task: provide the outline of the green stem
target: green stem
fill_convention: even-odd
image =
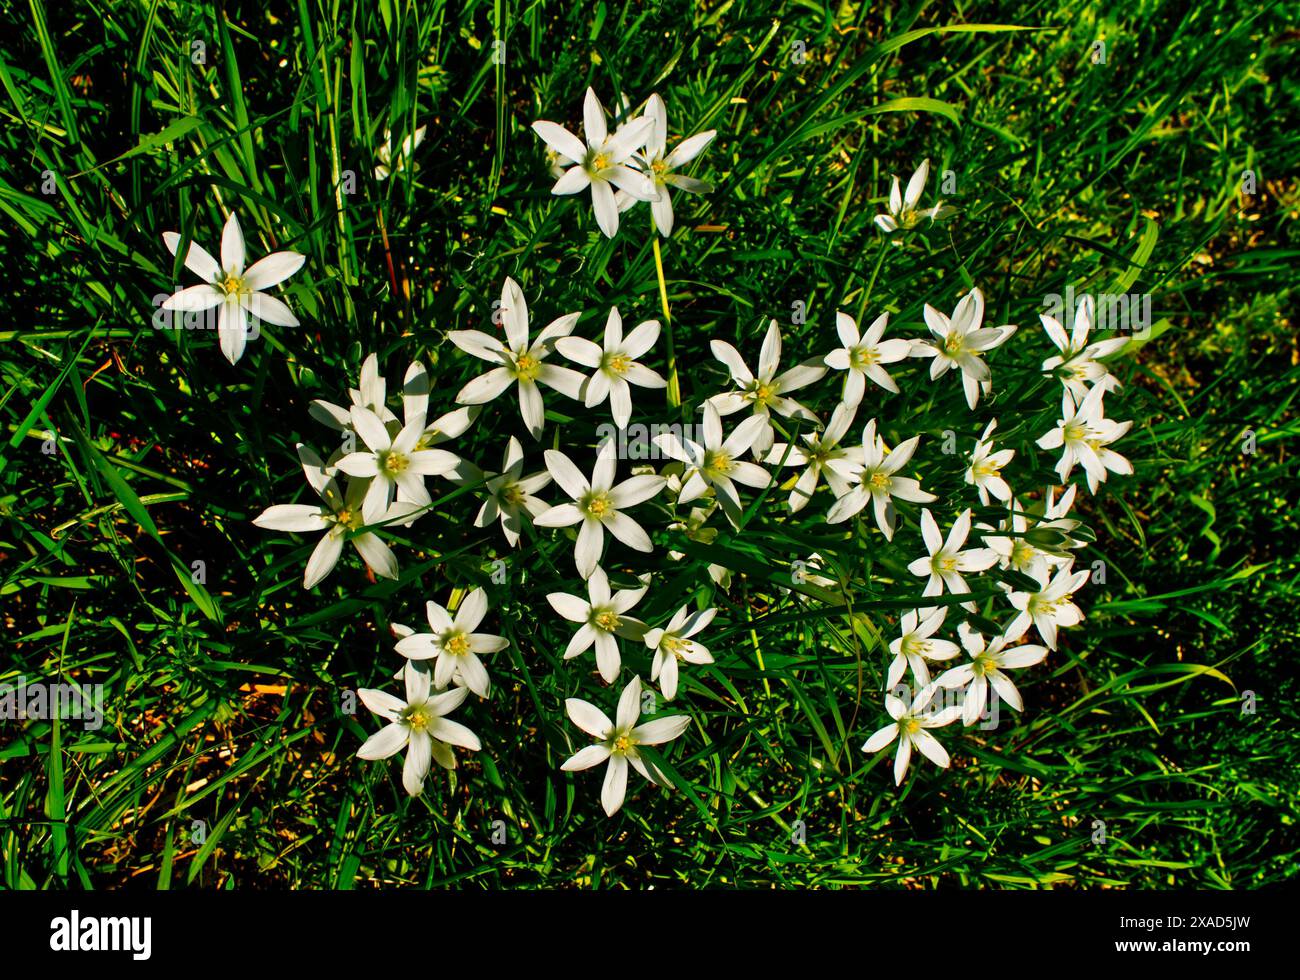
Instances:
[[[676,363],[674,340],[658,231],[654,224],[652,215],[651,226],[652,242],[667,344],[667,354],[668,378],[667,393],[668,403],[671,408],[679,408],[681,404],[680,387]]]

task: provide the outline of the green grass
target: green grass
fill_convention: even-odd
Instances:
[[[1293,877],[1297,867],[1297,437],[1296,220],[1296,5],[1069,3],[920,4],[886,15],[866,5],[668,4],[236,4],[29,2],[0,42],[0,252],[7,282],[0,333],[1,683],[20,675],[106,685],[106,725],[0,721],[0,881],[6,887],[666,886],[1256,887]],[[791,519],[775,489],[741,534],[670,563],[681,536],[657,531],[648,619],[694,598],[722,608],[709,637],[717,666],[691,672],[675,705],[696,721],[665,759],[677,792],[637,788],[613,820],[599,810],[599,775],[558,770],[581,736],[562,714],[566,696],[613,704],[586,660],[558,662],[569,631],[544,604],[547,591],[576,591],[569,538],[543,531],[509,554],[498,532],[474,531],[471,502],[451,492],[397,541],[401,578],[374,583],[351,556],[313,593],[300,588],[309,543],[249,523],[268,504],[306,499],[294,443],[327,449],[333,436],[306,415],[311,398],[343,401],[367,352],[377,351],[391,390],[413,357],[431,365],[440,407],[474,371],[444,332],[486,324],[504,275],[520,280],[538,325],[576,308],[590,337],[616,303],[630,324],[659,315],[659,285],[645,207],[629,212],[616,240],[601,237],[584,199],[552,199],[534,118],[574,124],[588,83],[603,97],[664,95],[673,136],[715,127],[720,135],[694,169],[718,188],[706,197],[677,196],[678,230],[662,251],[683,400],[691,406],[724,383],[707,341],[729,339],[753,362],[768,317],[782,321],[788,362],[831,349],[833,313],[891,310],[896,335],[919,335],[924,301],[947,311],[972,284],[984,288],[991,322],[1021,324],[1020,336],[992,358],[996,395],[971,416],[952,377],[912,386],[882,414],[892,440],[921,431],[923,484],[946,499],[961,492],[960,473],[936,449],[949,428],[964,452],[995,413],[1030,487],[1055,461],[1031,442],[1056,420],[1057,386],[1035,372],[1048,347],[1036,324],[1046,294],[1078,289],[1152,294],[1156,329],[1120,359],[1108,414],[1136,423],[1120,447],[1137,468],[1081,504],[1107,578],[1079,595],[1089,619],[1020,684],[1028,709],[990,733],[943,733],[955,762],[945,773],[922,761],[896,790],[889,761],[858,750],[881,720],[882,653],[919,539],[913,507],[891,549],[876,532],[825,526],[820,504]],[[510,648],[490,659],[495,694],[456,713],[485,743],[409,802],[393,765],[353,759],[373,719],[343,712],[345,690],[393,685],[392,622],[420,623],[424,600],[484,584]],[[304,326],[267,329],[232,368],[209,333],[152,329],[152,297],[193,281],[161,244],[168,229],[213,248],[228,210],[238,211],[252,253],[298,249],[308,262],[283,292]],[[872,228],[889,183],[925,157],[956,180],[957,217],[894,250]],[[845,581],[853,610],[790,593],[792,561],[819,550]],[[376,143],[429,125],[414,167],[381,184],[371,179]],[[456,451],[494,467],[515,412],[496,402]],[[546,445],[592,446],[597,418],[552,394]],[[744,572],[727,593],[710,587],[703,564],[723,552]],[[508,559],[507,583],[491,583],[489,560]],[[829,380],[815,397],[823,419],[835,399]],[[672,419],[657,402],[643,420]],[[649,657],[624,656],[645,677]]]

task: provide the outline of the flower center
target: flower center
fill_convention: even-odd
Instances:
[[[987,653],[982,653],[974,658],[972,665],[973,671],[978,675],[987,675],[996,672],[998,668],[997,660],[991,655]]]
[[[334,520],[335,524],[350,530],[354,530],[362,526],[362,520],[361,515],[356,513],[345,507],[337,512],[334,516]]]
[[[409,465],[409,459],[405,454],[394,451],[388,451],[382,456],[381,467],[386,473],[393,476],[400,474],[406,471]]]
[[[729,453],[723,450],[708,450],[705,455],[704,469],[712,473],[720,475],[728,475],[736,466]]]
[[[594,625],[601,630],[608,632],[615,632],[621,625],[621,621],[615,612],[609,609],[605,609],[596,613],[594,617]]]
[[[501,500],[509,507],[517,507],[522,505],[525,499],[526,494],[518,484],[510,483],[501,490]]]
[[[611,516],[616,510],[608,494],[603,492],[597,492],[588,495],[582,505],[583,509],[587,515],[598,519],[602,519],[607,516]]]
[[[1069,596],[1054,600],[1036,595],[1031,597],[1028,604],[1032,615],[1039,614],[1054,618],[1059,607],[1068,601]]]
[[[907,655],[927,656],[931,647],[931,643],[915,634],[908,634],[902,639],[901,649]]]
[[[918,719],[909,716],[899,720],[898,725],[901,733],[905,736],[909,736],[913,735],[921,729],[921,725]]]
[[[875,363],[877,359],[877,353],[873,348],[865,347],[857,347],[850,350],[850,363],[852,367],[862,369]]]
[[[951,356],[955,355],[963,349],[963,336],[954,330],[946,339],[944,345],[944,351]]]
[[[621,755],[626,754],[631,750],[633,743],[629,732],[615,736],[611,749],[611,753]]]
[[[408,727],[415,731],[426,731],[432,722],[432,715],[425,710],[425,705],[414,705],[408,707],[404,713],[404,720]]]
[[[1017,539],[1013,545],[1010,558],[1012,566],[1017,568],[1028,565],[1034,557],[1036,549],[1030,544],[1022,539]]]
[[[526,353],[518,356],[515,363],[515,374],[518,379],[526,381],[535,381],[540,373],[542,362]]]
[[[608,372],[621,377],[627,373],[633,360],[626,354],[622,352],[606,355],[604,367]]]
[[[756,404],[766,406],[777,394],[776,386],[769,382],[759,381],[755,383],[751,393],[752,399]]]
[[[470,651],[470,642],[468,637],[462,632],[455,632],[444,637],[442,644],[444,651],[450,655],[455,656],[466,656]]]
[[[1063,433],[1065,441],[1070,442],[1084,441],[1089,435],[1089,427],[1083,423],[1075,422],[1069,422],[1063,428]]]
[[[1000,475],[1000,469],[990,461],[986,460],[976,464],[973,468],[974,476],[981,478],[988,478],[995,477]]]
[[[671,655],[675,657],[679,660],[683,659],[683,654],[689,653],[693,647],[692,641],[672,634],[665,634],[661,641],[661,646]]]
[[[609,155],[603,150],[592,153],[588,169],[593,174],[598,174],[610,167],[611,161]]]
[[[869,474],[864,481],[872,490],[883,491],[888,491],[891,485],[891,479],[889,475],[881,471],[874,471]]]
[[[932,559],[932,567],[936,572],[945,573],[951,573],[957,571],[958,560],[956,556],[941,553]]]
[[[665,160],[661,159],[656,159],[651,164],[651,170],[656,178],[661,179],[670,169]]]
[[[228,273],[221,279],[219,284],[223,291],[229,295],[236,295],[248,291],[244,284],[243,277],[234,273]]]

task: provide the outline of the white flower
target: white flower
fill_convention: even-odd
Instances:
[[[1028,575],[1039,580],[1046,572],[1050,558],[1028,539],[1029,522],[1022,504],[1015,502],[1009,505],[1007,517],[1003,519],[999,528],[988,528],[988,530],[1007,532],[1003,534],[981,534],[982,540],[997,556],[999,566]]]
[[[931,679],[925,660],[943,661],[958,656],[959,650],[957,644],[950,641],[932,638],[934,633],[942,626],[947,613],[946,606],[927,609],[923,617],[918,610],[909,611],[902,616],[900,623],[900,636],[891,641],[889,648],[894,657],[887,672],[886,688],[893,689],[900,681],[906,669],[910,666],[914,677],[920,687],[925,688]]]
[[[397,561],[389,547],[372,531],[360,531],[365,525],[396,523],[411,518],[419,507],[408,503],[395,503],[373,520],[363,519],[362,504],[367,485],[365,481],[350,480],[345,496],[334,479],[327,475],[323,462],[311,449],[299,443],[297,451],[309,484],[322,499],[324,505],[287,504],[268,507],[252,522],[263,529],[305,533],[320,531],[326,532],[309,557],[304,576],[304,588],[311,589],[331,572],[339,560],[345,539],[350,541],[366,564],[378,576],[395,580],[398,573]]]
[[[971,410],[975,408],[982,390],[986,393],[991,390],[990,371],[981,354],[1004,343],[1017,329],[1013,324],[996,327],[981,327],[984,314],[984,299],[980,290],[976,287],[958,302],[951,317],[943,314],[928,304],[924,308],[924,317],[934,339],[913,341],[911,356],[933,358],[930,371],[931,380],[935,380],[952,368],[959,368],[967,402]]]
[[[634,677],[621,693],[616,712],[616,721],[612,722],[599,708],[581,699],[571,698],[566,700],[566,710],[573,723],[599,741],[581,750],[567,760],[561,768],[567,771],[580,771],[608,762],[601,794],[602,805],[607,815],[611,816],[619,810],[625,799],[629,763],[645,778],[653,784],[667,787],[668,782],[661,772],[640,757],[637,746],[663,744],[680,736],[690,724],[689,716],[675,715],[656,718],[639,726],[641,687],[639,678]]]
[[[218,308],[218,332],[222,352],[232,364],[239,360],[245,349],[249,315],[258,320],[282,326],[298,326],[299,322],[287,305],[265,291],[287,279],[299,270],[305,261],[305,255],[289,250],[271,253],[245,270],[246,256],[244,238],[237,216],[232,211],[223,228],[220,263],[196,242],[191,242],[184,260],[185,266],[204,280],[204,284],[181,289],[163,302],[163,309],[190,312]],[[182,237],[175,232],[164,232],[163,237],[168,250],[175,256]]]
[[[898,739],[894,768],[895,783],[900,785],[908,769],[914,747],[938,766],[948,768],[950,761],[947,752],[928,730],[950,724],[959,717],[962,707],[955,705],[939,711],[926,710],[938,687],[934,683],[921,688],[909,706],[892,694],[885,694],[885,707],[893,721],[872,734],[861,748],[867,753],[876,753]]]
[[[517,546],[522,528],[522,518],[525,513],[532,519],[549,509],[549,505],[533,495],[551,482],[551,475],[544,471],[532,474],[526,477],[522,476],[523,462],[523,450],[518,440],[511,435],[504,455],[502,473],[487,478],[486,485],[491,495],[480,508],[474,523],[474,527],[485,527],[499,517],[502,529],[511,547]]]
[[[732,524],[738,527],[743,513],[736,482],[755,488],[766,487],[771,480],[770,474],[759,465],[739,459],[750,448],[768,423],[765,418],[755,415],[743,421],[725,439],[718,409],[708,400],[703,405],[702,444],[670,432],[655,436],[653,441],[664,454],[687,465],[677,503],[684,504],[696,500],[712,488],[715,498]]]
[[[336,462],[337,469],[349,475],[371,480],[362,507],[363,516],[370,524],[387,508],[396,490],[400,501],[426,508],[433,500],[424,485],[424,476],[445,476],[453,472],[461,461],[457,456],[442,449],[417,449],[425,427],[425,418],[422,413],[411,419],[394,435],[375,413],[366,408],[354,405],[350,412],[353,429],[367,448],[347,454]]]
[[[412,633],[403,637],[396,645],[396,652],[412,660],[434,660],[433,685],[442,689],[456,676],[462,678],[464,685],[481,697],[488,698],[490,691],[489,676],[478,655],[497,652],[507,647],[509,642],[498,635],[475,632],[488,610],[488,600],[484,590],[479,588],[470,592],[461,602],[454,617],[442,606],[430,600],[426,605],[426,612],[432,633]]]
[[[689,193],[707,193],[713,189],[709,183],[679,174],[674,171],[686,165],[702,152],[716,136],[716,130],[705,131],[684,140],[670,153],[666,153],[667,131],[666,107],[661,97],[653,93],[647,101],[644,117],[652,120],[653,125],[646,137],[643,154],[638,154],[637,161],[652,182],[658,196],[651,204],[653,219],[661,235],[666,238],[672,235],[674,216],[668,184]],[[620,190],[615,196],[620,212],[636,204],[637,198]]]
[[[1038,580],[1042,587],[1036,592],[1012,592],[1008,598],[1019,613],[1004,632],[1008,642],[1013,642],[1021,638],[1032,623],[1050,649],[1056,650],[1058,629],[1062,627],[1073,627],[1082,621],[1083,613],[1072,601],[1074,593],[1088,581],[1089,573],[1085,570],[1073,573],[1071,562],[1058,569],[1050,581]]]
[[[975,548],[962,550],[971,528],[971,509],[964,510],[953,524],[946,542],[930,510],[926,507],[921,514],[921,530],[928,554],[909,563],[908,571],[917,576],[929,576],[922,595],[929,597],[941,595],[946,587],[951,594],[967,594],[970,590],[961,573],[984,571],[997,562],[997,553],[990,548]],[[962,603],[964,608],[974,612],[977,607],[973,602]]]
[[[375,180],[381,181],[402,170],[414,151],[423,142],[427,126],[421,126],[405,137],[395,161],[393,159],[391,130],[385,128],[384,141],[377,153],[380,162],[374,169]]]
[[[717,613],[716,607],[692,612],[688,606],[683,606],[673,616],[666,627],[648,630],[644,638],[645,645],[655,652],[652,664],[650,680],[659,680],[663,696],[670,701],[675,697],[678,685],[679,663],[702,664],[713,663],[713,658],[706,646],[691,638],[710,624]]]
[[[654,548],[645,530],[623,511],[657,496],[666,482],[663,477],[645,474],[631,477],[614,487],[613,482],[616,470],[616,440],[605,440],[598,453],[589,482],[564,453],[549,449],[545,453],[546,466],[556,483],[570,498],[571,502],[551,507],[534,518],[534,524],[543,527],[564,527],[581,523],[575,546],[575,564],[583,579],[591,577],[603,552],[605,530],[629,547],[644,553],[650,553]]]
[[[1120,386],[1119,380],[1099,360],[1113,354],[1127,344],[1127,338],[1119,337],[1087,344],[1095,304],[1091,296],[1084,296],[1075,312],[1072,331],[1068,338],[1064,326],[1056,318],[1040,314],[1042,325],[1060,354],[1047,359],[1042,364],[1042,370],[1049,373],[1056,372],[1064,385],[1077,401],[1083,401],[1091,384],[1111,390]]]
[[[982,504],[988,506],[990,494],[1003,502],[1011,502],[1013,492],[1000,473],[1016,455],[1014,450],[993,451],[991,436],[998,422],[994,419],[989,422],[977,443],[965,475],[965,482],[976,486]]]
[[[909,180],[905,195],[901,189],[899,177],[893,176],[889,202],[889,213],[876,215],[875,222],[885,233],[891,233],[899,229],[911,229],[923,219],[941,220],[954,210],[939,203],[928,209],[918,209],[917,207],[927,181],[929,172],[929,162],[927,158],[914,172]]]
[[[560,164],[571,164],[552,188],[553,195],[576,194],[590,187],[597,224],[606,236],[612,238],[617,233],[619,212],[612,184],[638,200],[653,201],[657,196],[654,182],[626,164],[633,154],[645,141],[653,126],[653,120],[645,116],[629,121],[612,135],[608,134],[605,112],[590,86],[584,98],[584,129],[586,144],[557,123],[543,120],[535,121],[531,127],[558,155]]]
[[[935,681],[939,686],[950,689],[966,687],[962,708],[962,721],[965,726],[973,725],[983,713],[988,700],[988,688],[990,684],[1001,699],[1018,711],[1023,711],[1023,703],[1017,688],[1004,671],[1031,666],[1039,663],[1047,656],[1047,649],[1038,645],[1026,645],[1007,647],[1007,638],[999,635],[986,645],[984,636],[963,623],[957,628],[963,646],[971,657],[971,662],[951,668]]]
[[[380,690],[359,689],[357,693],[361,701],[373,712],[388,720],[389,724],[368,739],[357,752],[358,757],[369,760],[385,759],[405,749],[406,755],[403,770],[403,784],[409,795],[416,796],[422,792],[424,781],[434,760],[448,770],[457,767],[452,745],[476,751],[482,749],[478,737],[467,727],[444,717],[460,705],[469,693],[466,687],[431,695],[429,674],[408,660],[404,673],[406,693],[405,701]]]
[[[764,456],[774,443],[774,432],[770,420],[771,410],[785,417],[797,417],[816,423],[818,418],[808,409],[787,395],[791,392],[819,380],[827,370],[825,364],[805,362],[777,375],[781,353],[781,336],[776,320],[772,319],[762,345],[757,376],[749,370],[735,347],[724,341],[712,340],[710,346],[714,356],[726,366],[733,381],[740,390],[720,393],[708,399],[723,416],[751,407],[755,415],[766,423],[752,446],[755,457]]]
[[[789,498],[791,512],[798,512],[809,502],[823,474],[837,500],[849,492],[856,464],[851,461],[850,450],[840,445],[853,420],[855,409],[846,403],[839,403],[822,433],[813,432],[801,434],[806,446],[789,446],[784,443],[774,443],[765,461],[769,465],[808,466],[796,481]]]
[[[1100,484],[1106,480],[1108,471],[1131,476],[1133,468],[1129,460],[1107,446],[1125,434],[1132,425],[1131,421],[1117,422],[1104,418],[1102,400],[1106,392],[1105,386],[1098,385],[1091,388],[1078,405],[1068,388],[1063,392],[1061,414],[1057,427],[1037,440],[1037,445],[1044,450],[1062,448],[1062,455],[1055,469],[1063,483],[1067,480],[1076,463],[1083,464],[1090,492],[1095,494]]]
[[[882,365],[900,361],[909,356],[912,342],[900,338],[881,340],[888,323],[889,312],[882,314],[873,321],[864,335],[860,336],[856,323],[852,317],[842,312],[836,314],[837,332],[844,347],[833,351],[825,357],[824,362],[830,369],[846,371],[842,396],[842,401],[853,408],[860,403],[865,392],[867,377],[887,391],[899,393],[897,385]]]
[[[572,369],[544,363],[545,358],[552,352],[556,340],[571,333],[581,313],[571,313],[556,319],[541,331],[535,342],[530,344],[527,305],[521,289],[512,278],[507,277],[503,286],[499,308],[506,332],[506,345],[496,338],[477,330],[450,331],[447,336],[459,348],[471,355],[499,365],[466,384],[455,397],[459,404],[479,405],[495,399],[516,382],[522,418],[531,435],[539,440],[544,424],[544,405],[537,383],[544,383],[570,398],[578,399],[585,378]]]
[[[589,596],[588,601],[567,593],[551,593],[547,595],[548,602],[563,618],[581,625],[567,646],[563,656],[567,660],[579,656],[594,644],[598,670],[606,683],[614,683],[621,666],[621,657],[616,636],[637,640],[643,639],[648,629],[645,623],[625,614],[638,603],[648,590],[648,586],[612,592],[604,570],[597,567],[587,581]]]
[[[919,436],[906,440],[887,453],[883,440],[876,433],[876,421],[872,418],[865,427],[863,445],[849,454],[856,466],[853,472],[855,483],[831,508],[827,516],[827,523],[838,523],[849,519],[861,511],[869,502],[873,503],[877,523],[887,540],[892,539],[896,518],[892,497],[918,503],[930,503],[938,498],[921,489],[918,480],[894,475],[911,460],[919,441]]]
[[[594,369],[594,373],[585,381],[581,392],[586,408],[592,408],[609,398],[613,420],[620,430],[626,428],[631,416],[633,406],[629,383],[646,388],[666,388],[667,382],[659,374],[635,360],[651,350],[659,335],[661,323],[652,320],[641,323],[624,339],[621,317],[616,307],[611,309],[607,319],[602,346],[584,338],[567,336],[556,341],[556,349],[567,358],[586,367]]]

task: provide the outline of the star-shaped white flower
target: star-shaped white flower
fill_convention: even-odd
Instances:
[[[1091,296],[1084,296],[1078,304],[1070,336],[1058,319],[1040,313],[1040,319],[1046,332],[1060,353],[1042,362],[1042,371],[1056,374],[1078,403],[1086,397],[1090,384],[1110,390],[1120,387],[1120,382],[1100,360],[1114,354],[1128,343],[1128,338],[1118,337],[1089,344],[1088,340],[1094,311],[1094,302]]]
[[[337,469],[351,476],[370,479],[361,512],[369,524],[388,507],[396,491],[400,500],[424,508],[433,502],[424,484],[424,476],[447,476],[455,471],[460,461],[454,454],[442,449],[417,449],[425,427],[425,416],[420,414],[411,419],[394,435],[375,413],[366,408],[354,405],[349,412],[353,428],[366,447],[345,455],[335,463]]]
[[[854,419],[855,407],[842,402],[835,409],[823,432],[802,433],[805,446],[774,443],[765,461],[769,465],[807,466],[791,490],[789,505],[793,513],[803,509],[812,497],[823,474],[837,501],[850,491],[857,467],[850,449],[840,445]]]
[[[551,506],[533,495],[551,482],[550,474],[543,471],[526,476],[522,475],[524,454],[519,441],[511,435],[508,443],[501,473],[487,478],[486,483],[490,496],[481,507],[474,522],[474,527],[486,527],[499,517],[502,530],[512,548],[517,546],[523,525],[522,518],[526,514],[533,520]]]
[[[990,684],[1000,698],[1017,711],[1023,711],[1023,702],[1019,692],[1004,670],[1028,667],[1039,663],[1048,655],[1045,647],[1037,645],[1008,646],[1006,636],[998,636],[987,644],[983,635],[962,622],[957,629],[963,646],[971,658],[971,662],[948,669],[936,682],[939,686],[949,689],[965,688],[962,706],[962,721],[965,726],[973,725],[982,715],[988,700],[988,689]]]
[[[653,126],[653,120],[645,115],[629,121],[612,134],[608,133],[605,112],[593,90],[589,86],[584,99],[584,129],[586,144],[560,125],[546,120],[534,121],[532,128],[558,156],[560,165],[570,164],[551,190],[554,195],[574,195],[590,187],[597,224],[606,237],[613,238],[617,234],[619,211],[613,187],[617,187],[637,200],[654,201],[658,194],[652,181],[645,175],[627,165],[634,153],[645,141]]]
[[[304,588],[311,589],[331,572],[340,558],[345,541],[350,541],[368,567],[379,577],[394,579],[399,575],[397,561],[388,545],[371,531],[361,529],[367,525],[383,525],[414,520],[413,513],[419,509],[416,505],[399,502],[390,506],[373,520],[363,519],[362,507],[367,485],[365,481],[350,481],[345,495],[329,474],[319,456],[303,444],[298,444],[297,451],[309,484],[322,499],[322,505],[294,504],[273,505],[254,518],[253,523],[263,529],[304,533],[326,531],[310,556],[304,574]]]
[[[977,442],[965,475],[965,482],[976,487],[982,504],[988,506],[990,495],[1008,504],[1012,498],[1011,488],[1000,474],[1016,455],[1014,450],[993,451],[992,434],[997,425],[997,419],[992,419]]]
[[[369,760],[385,759],[405,749],[406,755],[403,770],[403,786],[412,797],[420,794],[433,761],[450,770],[457,766],[451,746],[457,746],[476,751],[482,749],[478,737],[464,725],[448,720],[445,716],[459,706],[470,692],[462,687],[436,694],[431,693],[429,673],[408,660],[404,672],[406,695],[405,701],[385,692],[371,689],[359,689],[357,694],[366,707],[390,723],[370,737],[357,752],[358,757]]]
[[[427,126],[420,126],[412,133],[408,133],[403,140],[395,160],[393,155],[391,130],[386,128],[384,134],[384,140],[377,153],[379,161],[374,170],[374,176],[377,181],[382,181],[404,169],[406,164],[411,158],[414,151],[424,140]]]
[[[737,528],[744,513],[735,483],[756,488],[766,487],[771,481],[771,475],[760,466],[738,458],[750,449],[768,424],[766,419],[757,415],[745,419],[725,438],[718,409],[707,400],[703,405],[702,444],[668,431],[655,436],[653,442],[665,455],[686,465],[677,502],[683,504],[696,500],[711,489],[729,521]]]
[[[1073,603],[1073,594],[1087,582],[1090,574],[1085,570],[1074,572],[1072,562],[1059,567],[1049,581],[1045,577],[1038,580],[1041,587],[1037,592],[1013,592],[1008,596],[1012,605],[1019,613],[1004,632],[1008,643],[1021,639],[1032,623],[1051,650],[1057,650],[1058,628],[1078,625],[1083,619],[1082,611]]]
[[[902,616],[900,622],[900,635],[890,642],[889,648],[894,657],[887,672],[886,689],[894,689],[909,666],[918,685],[923,688],[929,684],[931,679],[926,661],[944,661],[956,657],[960,651],[956,643],[946,640],[932,638],[942,625],[948,610],[943,606],[925,610],[923,616],[920,610],[912,610]]]
[[[643,115],[654,123],[646,138],[643,152],[636,155],[636,162],[652,182],[658,196],[651,204],[653,219],[661,236],[670,238],[674,224],[674,215],[670,196],[669,185],[690,193],[709,193],[713,186],[707,182],[674,172],[698,156],[716,136],[716,130],[705,131],[684,140],[670,152],[666,151],[668,129],[665,104],[659,94],[651,94]],[[633,206],[639,199],[620,190],[615,196],[620,212]]]
[[[1037,440],[1037,445],[1044,450],[1061,449],[1062,455],[1055,469],[1064,483],[1077,463],[1083,465],[1090,493],[1095,493],[1110,472],[1127,475],[1134,473],[1131,461],[1107,447],[1126,433],[1132,425],[1132,421],[1118,422],[1105,418],[1102,400],[1107,390],[1105,386],[1095,385],[1078,404],[1068,388],[1063,392],[1061,414],[1056,427]]]
[[[163,309],[190,312],[218,308],[218,333],[222,352],[232,364],[239,360],[246,346],[248,331],[248,317],[282,326],[298,326],[299,321],[285,303],[265,291],[287,279],[299,270],[305,261],[305,255],[288,250],[271,253],[245,269],[246,254],[243,234],[236,214],[232,211],[223,228],[220,263],[196,242],[191,242],[184,260],[185,266],[204,280],[203,284],[181,289],[163,302]],[[182,237],[174,232],[164,232],[165,245],[174,256],[177,252]]]
[[[864,335],[860,335],[855,320],[846,313],[838,312],[836,318],[838,336],[845,347],[833,351],[824,358],[825,364],[832,369],[846,372],[842,393],[842,401],[853,408],[861,402],[866,388],[866,379],[893,393],[899,393],[897,385],[882,365],[900,361],[908,357],[911,350],[911,341],[899,338],[881,340],[888,323],[888,312],[882,314],[873,321]]]
[[[928,178],[930,162],[926,158],[911,176],[904,194],[899,178],[893,175],[889,203],[889,213],[877,215],[874,221],[883,232],[891,233],[900,229],[909,230],[925,219],[940,220],[955,210],[939,203],[929,209],[918,209],[918,205]]]
[[[1023,504],[1017,501],[1009,505],[1007,515],[996,529],[982,524],[979,529],[997,533],[981,533],[985,545],[996,553],[999,567],[1019,572],[1039,580],[1047,570],[1049,557],[1037,548],[1028,538],[1029,520]]]
[[[534,439],[539,439],[544,427],[544,405],[538,384],[543,383],[571,398],[578,399],[585,378],[573,369],[545,363],[545,359],[554,349],[555,341],[571,333],[581,314],[571,313],[554,320],[530,344],[527,306],[521,288],[508,276],[503,286],[499,307],[506,334],[506,345],[496,338],[477,330],[449,331],[448,338],[460,349],[473,356],[499,365],[466,384],[455,397],[459,404],[480,405],[492,400],[507,390],[512,383],[517,383],[522,418]]]
[[[711,623],[717,612],[716,607],[694,612],[687,606],[683,606],[672,617],[666,627],[648,630],[644,638],[645,645],[654,651],[650,679],[659,681],[663,695],[668,700],[675,698],[678,684],[679,663],[702,664],[713,663],[713,657],[705,645],[691,638]]]
[[[1016,326],[982,327],[984,312],[984,299],[981,291],[976,287],[959,301],[950,318],[926,303],[923,316],[934,338],[912,342],[911,356],[933,358],[930,371],[931,380],[935,380],[952,368],[959,369],[967,402],[972,411],[976,406],[981,392],[991,391],[991,374],[982,354],[1006,341],[1017,330]]]
[[[885,707],[893,721],[872,734],[861,748],[868,753],[875,753],[897,740],[894,773],[896,784],[901,784],[909,766],[914,747],[938,766],[946,769],[950,763],[948,753],[929,730],[950,724],[960,716],[962,706],[956,705],[937,711],[929,708],[938,687],[933,683],[921,689],[909,705],[892,694],[885,694]]]
[[[499,635],[475,632],[489,609],[486,593],[481,587],[469,593],[461,602],[454,617],[442,606],[431,600],[426,603],[426,612],[432,633],[410,633],[396,643],[396,652],[412,660],[434,660],[433,685],[439,688],[446,687],[456,675],[462,678],[464,685],[482,698],[490,695],[490,679],[478,655],[498,652],[510,644]]]
[[[873,504],[878,526],[888,541],[892,539],[896,520],[893,498],[919,503],[929,503],[937,499],[934,495],[921,489],[919,481],[896,475],[910,460],[919,443],[919,436],[904,441],[890,451],[886,451],[884,441],[876,434],[876,419],[867,422],[861,447],[850,452],[850,460],[857,465],[852,470],[854,482],[847,493],[837,499],[827,515],[827,523],[840,523],[861,512],[869,502]]]
[[[608,398],[613,419],[619,429],[625,429],[630,419],[633,406],[630,384],[652,389],[665,388],[668,384],[660,374],[635,360],[651,350],[659,335],[660,322],[652,320],[641,323],[624,339],[621,316],[615,306],[608,315],[602,346],[582,337],[566,336],[556,341],[556,349],[572,361],[595,370],[585,382],[581,393],[586,407],[593,408]]]
[[[564,619],[581,624],[567,646],[563,656],[566,660],[575,658],[594,645],[598,670],[606,683],[613,684],[621,667],[621,655],[616,637],[641,641],[649,628],[644,622],[626,615],[648,591],[648,586],[612,592],[604,570],[597,567],[587,580],[588,600],[566,593],[555,592],[547,595],[548,602]]]
[[[823,363],[804,362],[778,375],[781,352],[781,336],[776,320],[772,319],[762,345],[757,374],[750,371],[734,346],[724,341],[712,340],[710,346],[714,356],[726,366],[738,390],[720,393],[708,399],[722,415],[730,415],[748,407],[766,423],[752,447],[755,457],[763,457],[774,443],[775,433],[770,421],[770,411],[786,417],[796,417],[816,423],[818,418],[807,408],[787,395],[820,379],[828,369]]]
[[[966,594],[971,591],[962,575],[963,572],[977,572],[986,570],[997,562],[997,553],[988,547],[962,550],[970,531],[972,513],[969,508],[962,512],[952,526],[946,542],[929,508],[924,508],[921,517],[921,530],[928,554],[911,562],[908,567],[910,573],[917,576],[929,576],[922,595],[929,597],[941,595],[945,588],[952,594]],[[969,611],[975,612],[977,608],[973,601],[961,604]]]
[[[573,723],[599,741],[574,754],[560,767],[567,771],[580,771],[608,762],[601,794],[602,806],[609,817],[621,808],[625,798],[629,764],[652,784],[667,787],[669,783],[658,769],[641,758],[637,746],[663,744],[680,736],[691,723],[688,715],[675,715],[660,717],[636,726],[640,713],[641,683],[635,676],[621,693],[613,723],[598,707],[584,700],[572,698],[566,700],[566,710]]]
[[[556,483],[570,498],[570,502],[551,507],[534,518],[534,524],[541,527],[562,527],[581,524],[575,547],[575,564],[583,579],[590,577],[596,568],[603,551],[605,529],[630,548],[645,553],[653,551],[651,540],[641,525],[624,512],[630,508],[651,499],[658,494],[666,482],[663,477],[646,474],[633,476],[615,486],[617,442],[611,439],[605,441],[599,450],[590,481],[584,477],[568,457],[558,450],[547,450],[545,456],[546,466]]]

